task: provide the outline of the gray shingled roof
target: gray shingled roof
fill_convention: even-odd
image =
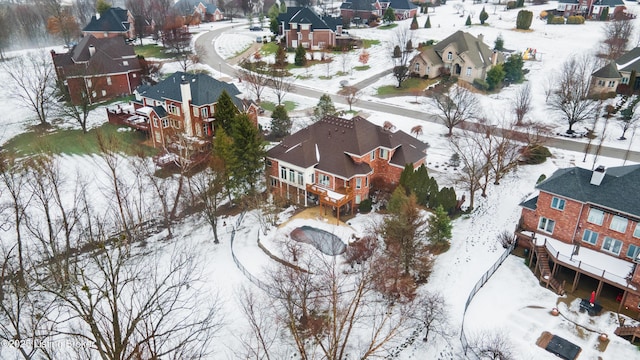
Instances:
[[[278,15],[277,19],[279,23],[284,23],[284,29],[286,30],[290,29],[290,23],[306,24],[310,24],[312,30],[328,29],[336,31],[338,25],[342,25],[342,21],[341,17],[336,18],[327,16],[321,17],[308,7],[291,7],[287,8],[287,12]]]
[[[371,11],[375,10],[375,8],[372,1],[370,0],[353,0],[349,1],[345,1],[341,3],[341,9],[348,9],[356,11]]]
[[[417,56],[421,58],[425,63],[436,64],[443,64],[442,60],[435,51],[433,46],[424,46],[420,51]]]
[[[99,18],[96,18],[96,15],[92,16],[91,20],[87,26],[82,30],[86,32],[120,32],[124,33],[128,31],[130,26],[128,22],[127,10],[117,7],[113,7],[100,14]]]
[[[390,7],[396,11],[409,10],[417,8],[418,7],[408,0],[391,0],[389,4],[389,8]]]
[[[619,6],[624,6],[624,4],[623,0],[596,0],[594,3],[594,5],[614,7]]]
[[[141,65],[135,54],[133,46],[126,44],[124,38],[120,37],[102,38],[98,39],[91,35],[82,38],[80,42],[67,53],[56,55],[53,59],[55,67],[62,66],[65,76],[84,76],[92,74],[115,74],[141,70]],[[92,57],[89,50],[92,45],[95,50],[95,54]]]
[[[215,4],[204,1],[198,0],[178,0],[173,6],[173,8],[184,14],[192,14],[197,6],[201,3],[204,5],[208,14],[214,14],[217,8]]]
[[[364,156],[380,146],[396,150],[390,162],[401,167],[408,163],[415,163],[425,157],[427,145],[402,131],[390,132],[358,116],[351,119],[347,119],[331,116],[327,116],[322,119],[282,140],[282,142],[268,151],[267,157],[283,161],[304,168],[314,167],[319,170],[347,179],[357,175],[369,174],[372,170],[367,163],[355,163],[349,155]]]
[[[164,102],[167,98],[178,102],[182,102],[182,95],[180,89],[180,84],[183,78],[189,81],[191,90],[192,104],[196,106],[201,106],[216,103],[224,89],[229,94],[238,108],[242,110],[242,101],[238,97],[240,92],[235,85],[217,80],[205,74],[195,74],[180,72],[176,72],[161,82],[153,86],[144,88],[140,86],[137,90],[141,96]]]
[[[591,185],[590,181],[593,173],[591,170],[575,167],[557,170],[553,175],[535,187],[539,190],[582,202],[597,205],[634,216],[640,216],[640,203],[638,195],[640,191],[640,164],[628,166],[614,167],[606,169],[605,175],[600,185]]]
[[[538,196],[536,196],[523,202],[519,205],[521,206],[528,209],[533,210],[535,211],[537,208],[537,204]]]
[[[465,53],[475,66],[485,67],[491,64],[491,57],[493,53],[492,49],[489,46],[482,42],[472,35],[466,32],[459,30],[446,38],[438,42],[434,47],[434,49],[442,59],[444,57],[442,51],[450,44],[454,42],[459,55]]]
[[[620,57],[616,61],[620,71],[630,72],[634,70],[637,72],[640,71],[640,47],[636,47]]]
[[[619,74],[616,64],[614,63],[616,62],[610,61],[609,63],[592,74],[592,76],[605,79],[612,79],[621,78],[620,72]]]

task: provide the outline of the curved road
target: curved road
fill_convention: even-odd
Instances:
[[[198,37],[196,41],[196,49],[200,46],[207,51],[201,55],[201,61],[219,71],[232,77],[237,77],[237,71],[233,64],[229,64],[215,50],[215,39],[223,33],[232,29],[227,27],[210,31]],[[408,109],[401,106],[379,101],[365,101],[361,100],[357,103],[357,107],[368,110],[408,117],[441,124],[437,117],[420,111]],[[601,146],[599,156],[623,159],[633,162],[640,162],[640,152],[606,146]],[[587,144],[577,141],[554,137],[547,137],[546,146],[583,153]],[[302,96],[319,99],[325,92],[304,86],[293,84],[290,92]],[[389,74],[391,70],[387,70],[352,85],[361,89],[374,83],[382,76]],[[330,94],[333,102],[348,105],[342,96]],[[594,154],[597,148],[598,140],[591,143],[590,154]]]

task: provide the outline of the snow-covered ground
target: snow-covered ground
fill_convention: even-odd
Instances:
[[[555,359],[553,355],[536,346],[535,342],[544,330],[559,335],[582,347],[581,359],[632,359],[638,357],[638,349],[626,341],[613,335],[617,323],[614,314],[607,312],[595,318],[577,312],[578,304],[558,301],[558,296],[540,286],[522,259],[511,256],[479,292],[467,310],[465,321],[468,337],[486,330],[501,331],[512,342],[516,359]],[[442,293],[447,302],[452,333],[450,338],[426,344],[418,342],[401,352],[400,359],[451,359],[460,356],[459,331],[468,294],[480,277],[499,257],[503,250],[495,236],[503,230],[513,231],[520,215],[518,204],[533,193],[535,182],[541,174],[550,175],[555,169],[575,165],[590,168],[595,160],[590,156],[582,163],[583,154],[551,149],[555,157],[541,165],[521,167],[502,181],[501,186],[490,186],[487,198],[477,198],[475,212],[455,220],[450,250],[438,256],[430,279],[423,289]],[[526,63],[529,73],[526,80],[532,83],[534,104],[530,119],[564,127],[557,114],[550,113],[544,104],[544,87],[546,79],[570,55],[593,51],[601,37],[601,22],[588,22],[584,25],[549,26],[537,18],[541,9],[556,8],[556,2],[526,8],[534,12],[533,32],[514,31],[517,10],[503,11],[503,5],[461,3],[475,23],[483,5],[490,15],[487,26],[463,26],[466,16],[460,17],[454,7],[460,1],[451,1],[429,13],[432,29],[422,29],[427,15],[419,15],[420,29],[415,31],[416,40],[441,39],[461,28],[475,35],[482,33],[490,45],[498,35],[503,36],[506,48],[521,51],[527,48],[536,48],[541,60]],[[209,289],[220,294],[224,305],[225,325],[217,337],[214,359],[236,359],[240,337],[248,331],[240,311],[237,295],[240,288],[253,286],[232,260],[229,241],[236,217],[228,217],[220,224],[221,244],[213,244],[211,231],[202,218],[190,217],[174,230],[174,241],[197,251],[206,259],[205,277]],[[257,239],[274,253],[278,250],[279,239],[294,227],[302,224],[314,226],[346,237],[363,234],[379,219],[379,215],[358,215],[349,221],[349,227],[338,229],[321,219],[295,220],[278,229],[271,229],[263,236],[257,217],[248,213],[237,230],[234,246],[236,256],[249,272],[259,278],[267,267],[276,265],[257,245]],[[303,76],[295,81],[297,85],[336,92],[342,79],[354,82],[382,71],[389,66],[388,43],[395,30],[351,29],[350,33],[361,37],[380,40],[382,44],[371,47],[370,70],[350,72],[344,76],[335,76],[342,70],[338,54],[330,67],[319,65],[300,71]],[[366,112],[368,119],[378,125],[390,120],[398,129],[409,133],[412,126],[423,125],[423,134],[418,138],[430,144],[428,159],[430,173],[442,184],[453,184],[451,170],[441,165],[448,161],[451,154],[443,126],[381,113]],[[225,58],[231,58],[255,42],[258,33],[248,31],[246,23],[236,22],[232,24],[204,24],[194,30],[201,32],[220,26],[234,26],[234,35],[220,35],[214,48]],[[8,87],[0,87],[0,96],[6,100],[5,110],[0,116],[0,142],[4,142],[34,123],[32,117],[9,96]],[[100,179],[99,161],[92,158],[63,156],[59,160],[72,177],[77,173],[88,179]],[[509,109],[508,99],[518,85],[513,85],[497,94],[479,98],[488,118],[493,119]],[[289,93],[285,99],[296,103],[294,131],[310,121],[305,112],[318,101]],[[415,97],[385,98],[385,103],[431,112],[426,98],[414,105]],[[617,141],[619,129],[610,123],[604,144],[626,148],[630,142]],[[377,87],[395,83],[392,77],[384,77],[366,90],[362,101],[381,101],[373,96]],[[91,127],[106,122],[104,109],[98,108],[90,116]],[[610,341],[605,350],[599,347],[597,337],[600,332],[608,333]],[[597,163],[609,166],[622,165],[623,160],[599,158]],[[554,317],[549,313],[552,307],[558,307],[564,316]],[[636,3],[626,2],[631,12],[640,10]],[[9,82],[7,74],[0,72],[0,84]],[[264,99],[272,101],[276,98],[267,89]],[[574,323],[586,326],[595,332],[579,330]],[[640,151],[636,134],[631,148]],[[351,66],[358,66],[356,53],[350,59]],[[163,71],[178,70],[168,64]],[[408,27],[408,20],[399,23]],[[217,69],[208,69],[215,75]],[[235,82],[242,91],[242,84]]]

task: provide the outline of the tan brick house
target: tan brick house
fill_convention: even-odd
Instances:
[[[619,301],[619,311],[624,308],[637,314],[640,310],[640,210],[640,165],[607,168],[599,167],[593,171],[577,167],[557,170],[552,176],[537,185],[538,195],[522,203],[521,228],[534,234],[531,256],[537,258],[536,271],[540,270],[541,281],[548,283],[555,282],[560,271],[574,292],[580,281],[591,281],[598,296]],[[552,288],[560,286],[557,282]]]
[[[394,186],[399,182],[400,175],[406,164],[412,164],[416,169],[425,162],[427,145],[413,137],[401,131],[392,132],[374,124],[359,116],[349,119],[326,115],[324,118],[301,130],[284,138],[281,142],[267,152],[266,163],[266,170],[269,188],[276,192],[306,206],[310,200],[338,208],[348,205],[352,209],[363,200],[368,198],[373,184],[378,183]]]
[[[299,44],[306,49],[314,50],[318,50],[330,47],[335,47],[337,38],[342,35],[342,17],[321,16],[315,13],[311,8],[305,7],[289,7],[286,12],[279,15],[277,19],[279,24],[279,34],[283,36],[283,40],[287,47],[292,48],[296,48]]]
[[[590,91],[591,95],[616,92],[634,92],[640,90],[640,79],[637,75],[640,70],[640,47],[635,47],[614,61],[611,61],[601,68],[596,71],[592,74],[592,81]]]

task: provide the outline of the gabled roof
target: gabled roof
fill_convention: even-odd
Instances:
[[[349,1],[343,1],[340,8],[343,9],[347,9],[355,11],[371,11],[376,10],[371,0],[353,0]]]
[[[468,33],[459,30],[446,38],[438,42],[434,47],[434,49],[442,59],[442,53],[447,46],[454,43],[459,55],[465,53],[473,64],[478,67],[485,67],[491,64],[491,57],[493,53],[492,49],[487,45],[476,37]]]
[[[423,159],[428,145],[401,131],[391,132],[358,116],[351,119],[346,119],[333,116],[325,116],[324,118],[301,130],[285,138],[277,145],[268,151],[267,157],[289,163],[302,168],[314,167],[318,170],[339,176],[348,179],[356,175],[369,174],[372,170],[368,164],[354,162],[350,155],[361,157],[380,147],[396,150],[390,162],[400,167],[408,163],[415,163]]]
[[[182,95],[180,85],[183,79],[188,81],[190,85],[191,95],[192,99],[191,103],[196,106],[201,106],[216,103],[224,89],[229,94],[238,108],[242,109],[242,101],[237,96],[241,93],[235,85],[220,81],[202,73],[196,74],[181,72],[176,72],[161,82],[153,86],[145,88],[139,87],[137,90],[140,96],[163,102],[166,100],[172,100],[178,102],[182,102]]]
[[[616,64],[614,63],[616,62],[610,61],[609,63],[592,74],[592,76],[605,79],[614,79],[621,78],[620,72],[619,74]]]
[[[91,20],[87,26],[82,30],[85,32],[120,32],[125,33],[129,30],[130,26],[128,22],[128,10],[117,7],[112,7],[105,11],[101,14],[92,16]]]
[[[640,72],[640,47],[636,47],[620,57],[616,61],[619,71],[630,72],[634,70],[637,72]]]
[[[579,4],[579,1],[577,0],[558,0],[558,3],[573,4]]]
[[[408,0],[390,0],[389,4],[389,8],[390,7],[396,11],[416,9],[418,7],[417,6]]]
[[[625,166],[608,168],[600,185],[594,185],[590,183],[593,171],[586,169],[575,167],[557,170],[553,175],[535,187],[539,190],[582,202],[601,206],[613,210],[640,217],[640,202],[637,197],[640,192],[640,165]]]
[[[135,54],[133,46],[126,44],[124,38],[120,37],[102,38],[96,38],[91,35],[87,35],[66,54],[58,54],[53,56],[53,62],[56,67],[62,67],[63,71],[66,76],[83,76],[87,75],[124,73],[130,71],[134,71],[141,70],[141,65]],[[95,51],[93,56],[89,53],[92,46]]]
[[[596,0],[593,4],[593,5],[602,6],[616,7],[617,6],[624,6],[624,4],[623,0]]]
[[[424,46],[420,51],[416,56],[416,57],[420,57],[425,63],[430,64],[442,64],[442,60],[441,59],[435,51],[433,46]]]
[[[286,30],[290,29],[290,23],[306,24],[310,24],[312,30],[317,30],[326,29],[336,31],[338,25],[342,25],[342,17],[337,18],[328,16],[321,17],[310,8],[306,7],[291,7],[287,8],[287,12],[278,15],[277,19],[279,23],[284,23],[284,29]]]
[[[197,6],[201,3],[206,9],[206,13],[210,14],[214,14],[218,7],[214,4],[206,1],[196,0],[178,0],[172,7],[177,10],[181,13],[188,14],[192,14]]]

